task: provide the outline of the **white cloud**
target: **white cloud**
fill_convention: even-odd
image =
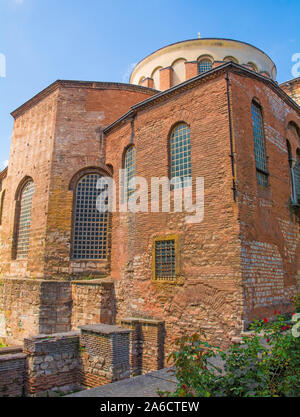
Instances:
[[[8,162],[8,160],[4,160],[0,165],[0,169],[1,171],[5,169],[8,165],[9,160]]]
[[[132,63],[128,65],[122,77],[122,82],[125,83],[129,83],[129,78],[132,71],[137,64],[138,63]]]

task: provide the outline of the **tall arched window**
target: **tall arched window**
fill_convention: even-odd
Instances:
[[[257,180],[258,184],[267,187],[268,185],[268,179],[267,160],[265,142],[264,128],[263,119],[262,113],[260,105],[253,101],[251,106],[252,118],[253,130],[254,144],[254,148],[256,164],[256,170]]]
[[[295,183],[295,179],[293,165],[292,149],[290,143],[287,139],[286,144],[287,142],[288,158],[289,166],[290,170],[291,184],[291,198],[293,203],[297,202],[296,201],[296,194]]]
[[[97,205],[97,199],[103,187],[101,184],[101,178],[105,178],[96,172],[90,173],[84,176],[78,181],[75,192],[74,216],[73,225],[72,259],[96,260],[106,260],[108,253],[108,235],[110,215],[108,211],[102,212]]]
[[[29,244],[30,232],[31,220],[32,202],[34,191],[34,184],[32,180],[28,180],[25,184],[21,190],[19,198],[17,202],[16,221],[16,233],[15,246],[16,250],[15,257],[18,259],[24,259],[28,257]]]
[[[170,178],[180,178],[177,183],[173,184],[175,188],[179,188],[183,182],[185,178],[190,178],[189,184],[191,184],[191,177],[192,173],[191,166],[191,151],[190,134],[190,130],[189,126],[185,123],[180,123],[175,126],[171,133],[170,138]]]
[[[296,162],[293,170],[294,174],[295,182],[295,190],[296,204],[300,204],[300,149],[297,149],[296,160]]]
[[[127,180],[127,186],[126,190],[127,200],[128,200],[135,190],[135,186],[132,181],[130,185],[129,182],[131,180],[135,177],[135,168],[136,154],[136,150],[134,145],[131,145],[126,151],[124,157],[124,168],[126,172]]]
[[[201,59],[198,63],[198,73],[200,74],[209,70],[212,69],[212,63],[209,59],[205,58],[206,59]]]

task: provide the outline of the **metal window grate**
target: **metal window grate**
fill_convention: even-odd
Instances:
[[[298,159],[293,169],[294,173],[295,183],[295,185],[296,201],[299,205],[300,201],[300,159],[298,156]]]
[[[135,168],[136,154],[136,150],[134,146],[132,146],[126,151],[125,158],[125,164],[124,162],[127,178],[127,187],[126,191],[127,199],[128,201],[133,193],[134,193],[135,189],[135,185],[133,184],[129,185],[129,181],[133,178],[135,177]]]
[[[210,60],[206,59],[199,61],[198,64],[198,73],[200,74],[209,70],[212,69],[212,62]]]
[[[77,184],[75,200],[75,214],[73,234],[73,251],[72,255],[73,259],[107,259],[107,245],[109,221],[109,212],[101,212],[97,210],[97,198],[100,193],[101,188],[101,175],[95,173],[84,176]],[[100,181],[97,188],[98,179]]]
[[[181,180],[174,184],[174,188],[180,188],[185,178],[190,178],[187,184],[191,184],[191,177],[192,173],[191,166],[191,155],[190,132],[190,127],[186,124],[182,123],[177,125],[172,132],[170,140],[170,147],[171,169],[171,178],[179,177]]]
[[[253,125],[254,147],[256,164],[257,172],[257,180],[258,184],[266,187],[268,185],[267,162],[266,154],[265,141],[263,121],[262,113],[260,107],[256,104],[252,102],[252,119]]]
[[[175,251],[175,242],[174,238],[169,240],[159,240],[155,241],[155,278],[162,280],[174,280],[176,272]]]
[[[17,230],[16,259],[24,259],[28,257],[29,244],[30,230],[31,220],[32,200],[34,192],[34,183],[30,180],[23,189],[20,201],[19,213]]]

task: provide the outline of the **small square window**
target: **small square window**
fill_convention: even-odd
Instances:
[[[170,235],[168,236],[155,238],[154,242],[153,251],[153,277],[154,281],[158,281],[176,283],[178,282],[179,274],[178,249],[178,235]]]

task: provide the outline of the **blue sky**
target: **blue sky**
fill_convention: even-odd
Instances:
[[[266,52],[276,62],[278,73],[277,81],[282,82],[292,78],[291,69],[293,64],[291,58],[294,53],[300,53],[300,0],[262,0],[228,1],[176,0],[153,0],[149,2],[132,0],[0,0],[0,53],[6,56],[6,78],[0,78],[0,169],[8,158],[13,122],[10,112],[57,79],[65,79],[127,82],[131,67],[146,55],[167,44],[196,37],[199,31],[202,37],[220,37],[236,39],[251,43]]]

